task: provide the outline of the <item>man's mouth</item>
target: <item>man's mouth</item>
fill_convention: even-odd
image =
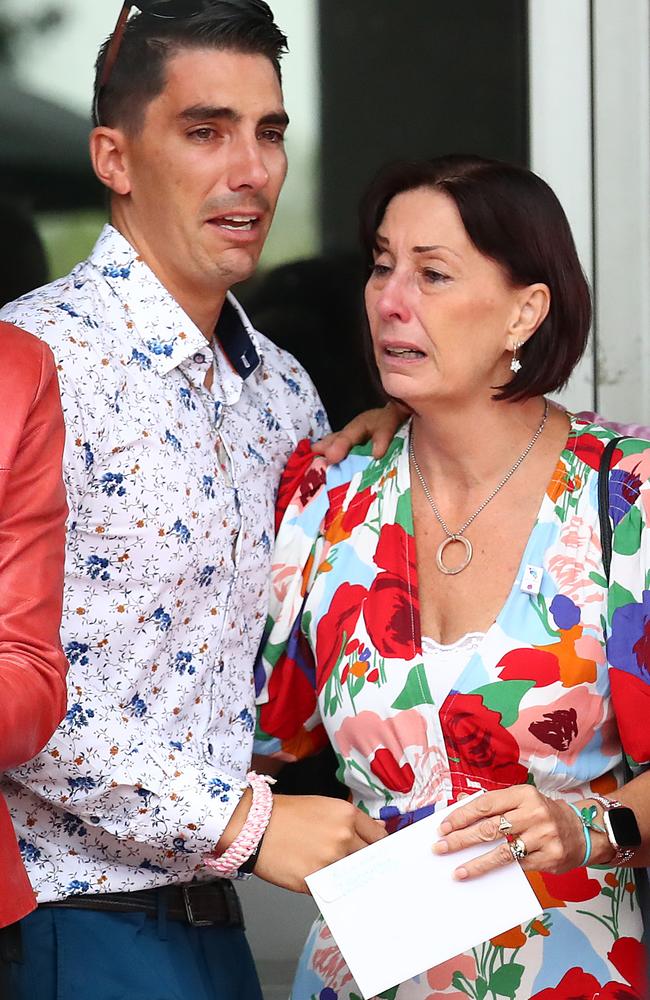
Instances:
[[[256,215],[235,214],[227,216],[222,216],[208,220],[213,224],[217,225],[221,228],[232,232],[239,231],[251,231],[259,224],[260,218]]]

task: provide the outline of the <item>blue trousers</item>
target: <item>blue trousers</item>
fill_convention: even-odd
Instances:
[[[5,969],[10,1000],[263,1000],[251,954],[242,929],[225,927],[192,927],[180,922],[155,920],[142,913],[118,913],[77,909],[42,907],[21,921],[23,962],[9,962]]]

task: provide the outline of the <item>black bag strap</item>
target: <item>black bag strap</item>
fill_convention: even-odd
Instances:
[[[603,565],[607,584],[609,584],[611,562],[613,529],[609,513],[609,485],[612,456],[620,441],[628,439],[624,436],[620,436],[610,440],[604,449],[599,466],[598,481],[598,505]]]
[[[620,441],[627,440],[627,436],[620,436],[609,441],[602,454],[598,475],[598,505],[603,565],[608,587],[610,575],[612,548],[613,528],[609,513],[611,464],[613,454]],[[650,927],[650,887],[647,868],[634,868],[635,875],[640,903],[644,918],[644,940],[648,943],[648,934]],[[633,776],[625,755],[624,760],[625,781],[629,781]],[[650,948],[648,948],[648,959],[650,962]]]

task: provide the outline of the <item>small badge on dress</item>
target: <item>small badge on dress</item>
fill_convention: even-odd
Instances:
[[[525,566],[520,589],[524,593],[531,595],[538,595],[540,591],[544,572],[542,567],[529,564]]]

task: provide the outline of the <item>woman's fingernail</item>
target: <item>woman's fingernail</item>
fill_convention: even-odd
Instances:
[[[454,873],[454,878],[461,881],[467,879],[468,875],[467,869],[461,867],[457,869]]]
[[[444,821],[441,825],[439,829],[439,833],[445,834],[450,833],[452,829],[451,824],[446,821]]]
[[[449,852],[449,848],[448,843],[444,840],[440,840],[433,844],[433,851],[438,854],[445,854]]]

